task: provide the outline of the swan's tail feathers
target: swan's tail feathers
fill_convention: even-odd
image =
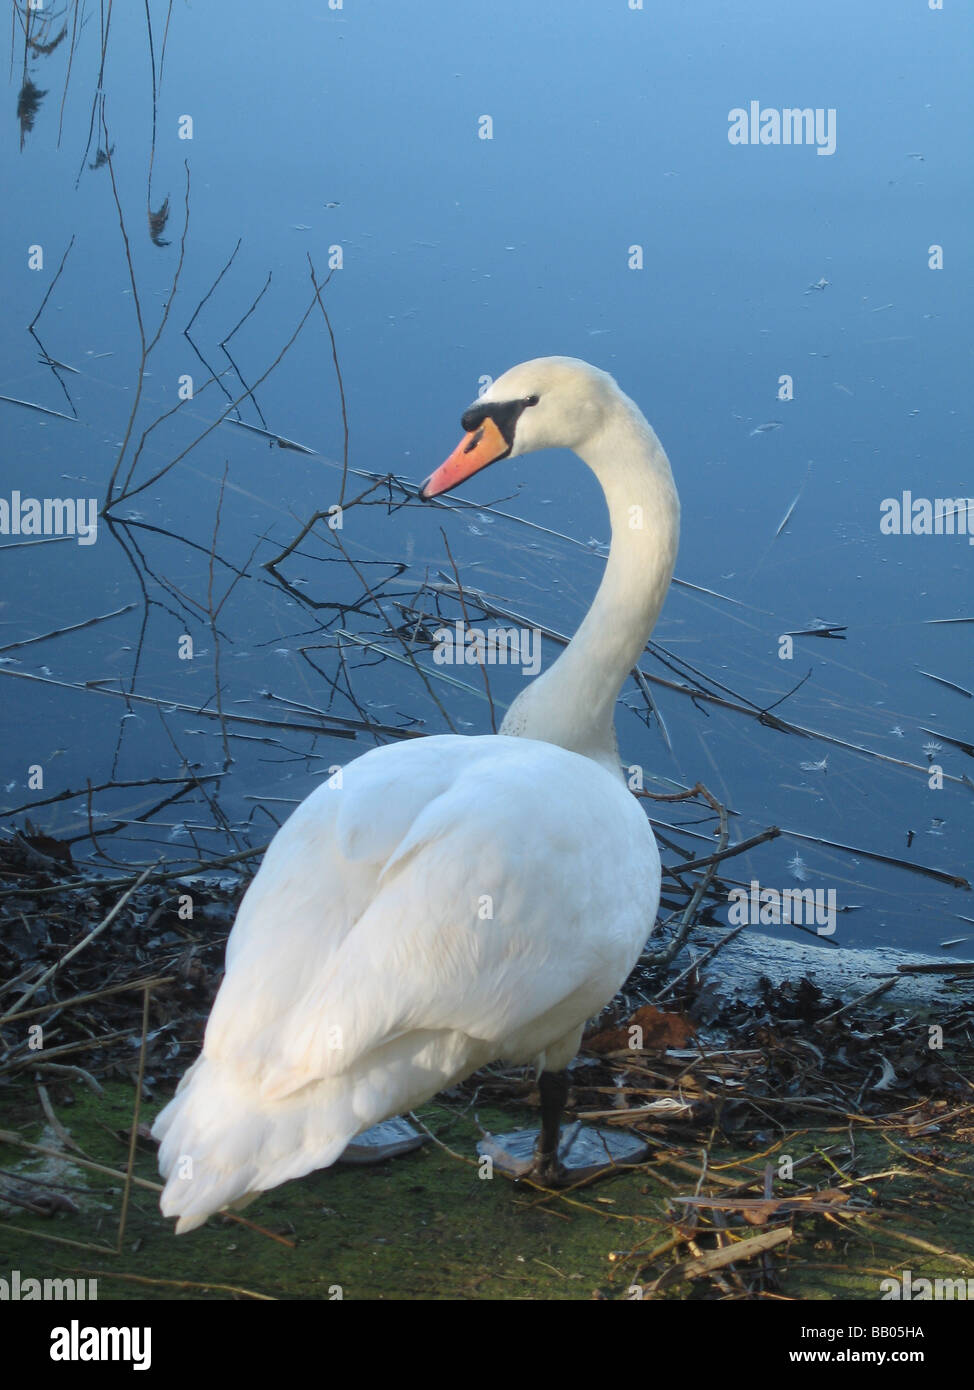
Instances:
[[[336,1106],[314,1086],[283,1101],[263,1102],[253,1087],[244,1086],[227,1065],[201,1057],[185,1075],[172,1101],[161,1111],[152,1128],[153,1136],[160,1141],[159,1166],[166,1183],[159,1203],[164,1217],[177,1217],[176,1234],[183,1234],[203,1224],[214,1212],[246,1205],[261,1192],[334,1162],[358,1128],[354,1121],[336,1114]]]

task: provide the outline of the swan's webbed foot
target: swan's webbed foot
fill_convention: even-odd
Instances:
[[[481,1156],[489,1158],[500,1172],[518,1181],[526,1180],[550,1190],[591,1180],[618,1170],[620,1165],[639,1163],[647,1157],[650,1148],[643,1140],[619,1130],[586,1129],[578,1121],[561,1129],[561,1120],[568,1092],[568,1073],[564,1072],[542,1072],[539,1078],[542,1123],[540,1133],[525,1130],[496,1138],[487,1137],[477,1146]]]
[[[395,1117],[372,1126],[356,1136],[347,1146],[336,1162],[344,1164],[371,1165],[408,1153],[422,1146],[426,1138],[402,1117]]]
[[[532,1161],[527,1170],[518,1177],[518,1181],[525,1179],[545,1188],[556,1188],[568,1185],[572,1181],[572,1177],[561,1161],[557,1151],[544,1151],[541,1146],[542,1137],[539,1133]]]

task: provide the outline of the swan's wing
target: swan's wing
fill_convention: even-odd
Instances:
[[[254,1073],[263,1099],[279,1099],[312,1082],[359,1068],[377,1048],[405,1035],[449,1031],[487,1046],[494,1057],[546,1017],[550,1031],[564,1008],[566,1031],[602,1005],[622,981],[651,926],[658,886],[658,855],[643,812],[617,781],[588,759],[528,739],[430,740],[432,760],[412,758],[421,787],[400,788],[409,760],[368,756],[354,765],[369,777],[348,776],[340,803],[315,831],[299,826],[299,837],[272,863],[265,912],[279,891],[277,941],[271,924],[246,924],[246,942],[238,946],[207,1031],[206,1053]],[[306,950],[297,970],[292,959],[274,960]],[[314,882],[293,884],[288,869]],[[314,933],[326,935],[330,949],[323,951]],[[538,1037],[538,1050],[558,1035]],[[328,865],[320,878],[315,863]]]
[[[264,1061],[279,1049],[281,1030],[314,984],[322,978],[332,957],[374,898],[380,874],[426,806],[452,785],[463,748],[481,741],[446,736],[375,749],[357,759],[321,785],[303,801],[271,841],[258,872],[242,900],[227,946],[226,973],[207,1024],[205,1053],[236,1064],[240,1070],[260,1073]]]

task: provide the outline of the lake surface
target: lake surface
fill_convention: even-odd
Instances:
[[[460,581],[527,622],[570,635],[595,593],[609,535],[595,479],[564,451],[503,462],[465,485],[459,504],[423,506],[409,493],[458,442],[460,415],[486,379],[537,354],[574,354],[610,371],[650,418],[672,461],[684,508],[678,573],[642,671],[711,692],[726,705],[651,682],[665,734],[632,682],[616,716],[622,754],[657,792],[703,784],[730,809],[733,841],[775,825],[793,832],[729,862],[726,881],[836,890],[841,943],[973,951],[974,901],[969,892],[881,858],[968,877],[974,815],[974,547],[966,534],[885,534],[883,501],[964,499],[972,482],[970,24],[958,5],[718,3],[446,2],[148,5],[89,4],[11,10],[6,117],[0,130],[4,209],[2,241],[0,564],[0,822],[72,841],[76,862],[110,868],[164,857],[188,864],[260,843],[324,774],[394,732],[488,732],[492,715],[479,669],[434,665],[427,633],[462,616],[454,598],[429,586]],[[95,541],[13,531],[14,497],[94,499],[102,511]],[[701,807],[659,802],[650,812],[667,837],[699,856],[712,844],[713,824]],[[388,477],[331,526],[322,518],[274,570],[266,568],[314,517]],[[487,670],[497,722],[525,676],[499,665]],[[819,114],[784,144],[781,111]],[[755,716],[767,707],[815,737],[771,728]],[[842,631],[820,636],[781,637],[825,624]]]

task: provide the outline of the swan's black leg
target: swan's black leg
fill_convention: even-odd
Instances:
[[[558,1151],[561,1127],[561,1121],[569,1090],[569,1079],[567,1070],[559,1071],[542,1071],[538,1079],[541,1105],[541,1127],[530,1176],[545,1186],[556,1186],[565,1180],[564,1172],[558,1159]]]

